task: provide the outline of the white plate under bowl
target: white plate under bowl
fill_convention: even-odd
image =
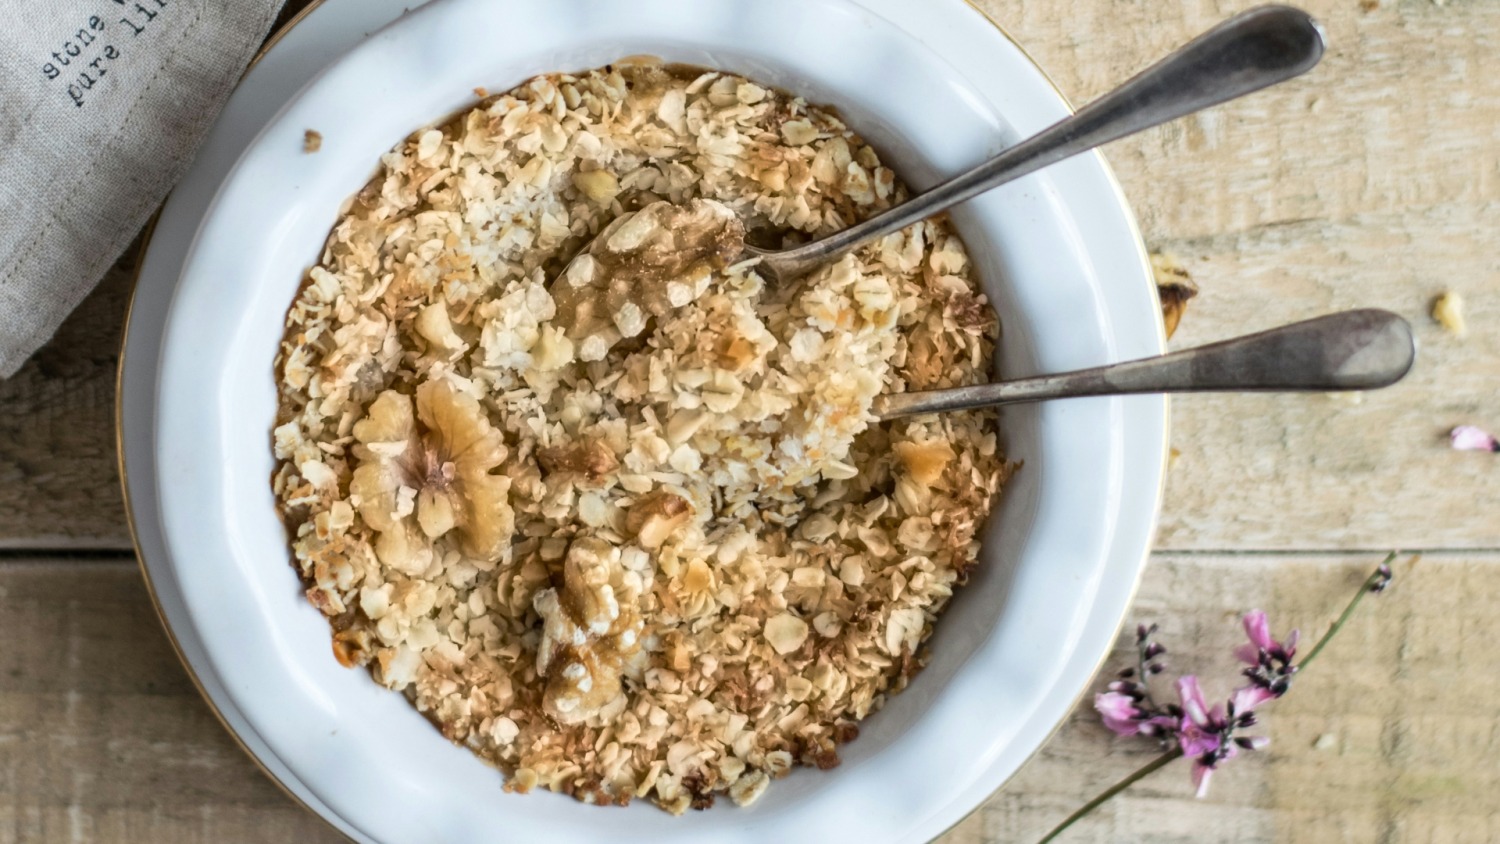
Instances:
[[[1087,399],[1006,410],[1002,428],[1010,456],[1024,461],[986,532],[981,567],[938,624],[929,667],[865,725],[836,771],[796,771],[749,810],[724,807],[675,819],[643,803],[624,809],[593,809],[556,795],[504,795],[499,774],[447,742],[401,698],[333,661],[325,620],[303,598],[272,503],[269,434],[276,405],[271,370],[286,308],[346,198],[369,179],[379,155],[412,131],[472,102],[476,85],[500,92],[541,71],[581,69],[639,53],[736,71],[838,107],[910,184],[922,188],[1067,115],[1067,104],[1022,51],[972,7],[955,0],[441,0],[402,16],[401,0],[329,0],[289,33],[246,78],[162,216],[140,277],[122,361],[120,423],[126,487],[145,571],[184,659],[227,725],[278,781],[341,830],[362,842],[558,841],[562,842],[923,841],[955,823],[1014,773],[1066,715],[1111,644],[1143,567],[1158,512],[1165,452],[1166,401],[1159,397]],[[952,213],[1002,319],[1001,372],[1011,377],[1158,354],[1164,345],[1158,305],[1142,245],[1125,202],[1100,156],[1089,154],[972,201]],[[321,153],[301,152],[303,132],[311,127],[325,136]]]

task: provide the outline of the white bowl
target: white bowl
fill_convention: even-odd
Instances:
[[[985,535],[982,565],[937,625],[929,668],[863,727],[836,771],[796,771],[750,809],[720,808],[675,819],[643,803],[624,809],[590,808],[555,795],[504,795],[499,774],[447,742],[403,699],[332,659],[326,620],[302,597],[269,489],[269,433],[277,403],[271,371],[286,308],[345,199],[366,182],[381,154],[410,132],[470,103],[476,85],[500,92],[539,72],[590,67],[637,53],[731,70],[833,105],[918,189],[965,168],[1067,114],[1067,105],[1022,51],[973,8],[953,0],[439,0],[372,34],[320,74],[265,124],[269,98],[305,80],[317,58],[309,42],[250,76],[170,207],[142,276],[122,370],[122,452],[143,561],[169,627],[212,704],[274,777],[345,832],[365,841],[549,840],[554,841],[921,841],[955,823],[1013,774],[1067,714],[1111,644],[1145,561],[1159,506],[1165,449],[1166,401],[1159,397],[1086,399],[1006,410],[1002,426],[1010,456],[1023,461]],[[1158,354],[1165,345],[1154,287],[1133,218],[1100,156],[1061,163],[953,211],[1003,325],[1001,373],[1010,377]],[[333,0],[315,15],[324,29],[395,17],[395,1]],[[309,127],[325,136],[321,153],[300,151]]]

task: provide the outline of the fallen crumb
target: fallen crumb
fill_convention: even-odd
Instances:
[[[473,91],[476,95],[482,99],[488,97],[489,95],[487,88],[480,86],[474,88]]]
[[[1433,300],[1430,311],[1432,318],[1448,332],[1459,337],[1463,337],[1468,333],[1463,313],[1464,303],[1461,295],[1451,290],[1440,295]]]
[[[1493,435],[1477,427],[1467,425],[1454,428],[1450,434],[1451,445],[1454,450],[1500,452],[1500,441]]]
[[[1326,751],[1335,748],[1337,744],[1337,739],[1332,733],[1326,733],[1317,737],[1312,745],[1313,749],[1320,751]]]
[[[1188,302],[1198,294],[1199,289],[1187,271],[1176,258],[1168,253],[1158,252],[1150,255],[1155,281],[1157,285],[1162,308],[1166,334],[1169,339],[1175,334]]]
[[[304,133],[303,151],[306,153],[316,153],[321,149],[323,137],[320,133],[314,130],[309,129]]]

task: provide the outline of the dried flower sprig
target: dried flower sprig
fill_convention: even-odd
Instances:
[[[1211,776],[1219,765],[1243,751],[1264,749],[1270,739],[1240,734],[1258,723],[1256,708],[1287,694],[1294,680],[1321,652],[1350,619],[1365,595],[1383,593],[1393,579],[1391,564],[1398,552],[1392,552],[1376,567],[1332,625],[1300,661],[1296,660],[1300,633],[1293,629],[1282,642],[1273,638],[1266,613],[1257,609],[1244,616],[1243,623],[1248,642],[1235,650],[1236,657],[1248,665],[1241,673],[1249,682],[1236,690],[1224,704],[1209,707],[1195,675],[1183,675],[1174,682],[1178,703],[1157,704],[1150,687],[1150,679],[1165,669],[1160,659],[1167,650],[1155,641],[1156,625],[1137,627],[1137,663],[1123,670],[1094,701],[1105,727],[1120,736],[1150,736],[1160,740],[1165,752],[1086,803],[1042,838],[1039,844],[1047,844],[1079,820],[1127,788],[1181,757],[1192,759],[1192,775],[1197,797],[1205,796]]]
[[[1095,705],[1108,728],[1122,736],[1143,735],[1168,735],[1165,731],[1171,727],[1171,720],[1160,715],[1163,710],[1156,703],[1151,693],[1148,679],[1163,670],[1164,666],[1159,660],[1167,650],[1153,639],[1158,629],[1154,624],[1149,627],[1141,624],[1137,630],[1137,666],[1119,671],[1119,679],[1109,684],[1107,692],[1096,696]]]

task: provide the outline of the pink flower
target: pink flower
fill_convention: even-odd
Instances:
[[[1163,712],[1153,699],[1150,688],[1150,678],[1164,669],[1159,659],[1167,650],[1152,640],[1157,626],[1139,625],[1136,637],[1137,665],[1119,672],[1119,678],[1108,685],[1107,692],[1095,695],[1095,707],[1107,729],[1122,737],[1139,735],[1165,737],[1175,733],[1177,719]]]
[[[1500,452],[1500,441],[1496,437],[1477,427],[1466,425],[1454,428],[1450,435],[1452,448],[1459,450],[1464,450]]]
[[[1178,730],[1179,742],[1185,756],[1196,757],[1217,748],[1219,740],[1211,734],[1216,724],[1207,707],[1196,676],[1186,675],[1178,678],[1176,685],[1183,713]]]
[[[1276,641],[1271,635],[1266,614],[1258,609],[1244,615],[1243,624],[1249,643],[1234,650],[1237,658],[1251,666],[1242,672],[1251,682],[1253,690],[1247,690],[1240,702],[1247,705],[1243,711],[1285,694],[1297,669],[1293,662],[1300,635],[1296,629],[1291,632],[1284,643]]]
[[[1269,745],[1269,738],[1240,734],[1258,724],[1258,707],[1289,692],[1291,681],[1344,625],[1366,592],[1380,593],[1390,585],[1393,575],[1391,564],[1398,552],[1391,552],[1365,581],[1340,617],[1307,656],[1296,662],[1299,633],[1293,629],[1282,642],[1273,637],[1266,613],[1257,609],[1243,616],[1243,626],[1248,642],[1234,651],[1247,666],[1242,672],[1250,684],[1237,689],[1221,704],[1209,707],[1196,676],[1186,674],[1175,681],[1178,703],[1159,703],[1152,694],[1151,679],[1165,669],[1160,657],[1167,651],[1154,640],[1157,625],[1141,625],[1136,632],[1136,664],[1120,670],[1105,692],[1095,695],[1094,705],[1106,727],[1118,736],[1155,736],[1165,753],[1117,784],[1052,830],[1043,840],[1052,842],[1062,831],[1125,788],[1180,756],[1189,760],[1196,796],[1204,797],[1217,766],[1245,751],[1259,751]],[[1485,438],[1479,445],[1500,451],[1500,443],[1479,431]],[[1474,447],[1459,444],[1461,430],[1454,431],[1455,447]]]
[[[1142,721],[1140,717],[1143,713],[1136,706],[1136,699],[1117,691],[1111,691],[1095,695],[1095,708],[1100,714],[1105,726],[1119,736],[1127,737],[1139,734]]]
[[[1252,685],[1235,690],[1231,700],[1235,712],[1249,712],[1264,703],[1277,697],[1270,689],[1256,685]]]
[[[1212,774],[1215,770],[1214,766],[1205,765],[1195,761],[1192,768],[1192,780],[1195,787],[1195,797],[1201,798],[1206,796]]]
[[[1187,675],[1178,679],[1177,687],[1182,713],[1177,729],[1177,739],[1184,756],[1193,761],[1192,778],[1198,798],[1205,796],[1213,772],[1220,763],[1238,755],[1240,749],[1255,750],[1267,745],[1269,740],[1262,737],[1234,737],[1236,728],[1253,726],[1256,718],[1250,708],[1263,700],[1250,703],[1259,690],[1252,688],[1238,690],[1230,701],[1227,712],[1220,706],[1208,709],[1196,677]]]
[[[1261,653],[1265,653],[1284,661],[1290,661],[1295,654],[1297,644],[1300,638],[1300,631],[1294,630],[1290,633],[1285,644],[1275,641],[1270,632],[1267,614],[1261,610],[1254,610],[1243,616],[1243,625],[1250,644],[1237,647],[1234,654],[1242,661],[1252,666],[1261,664]]]
[[[1177,727],[1175,719],[1147,711],[1141,704],[1146,698],[1144,688],[1138,684],[1127,681],[1117,681],[1109,684],[1109,691],[1095,695],[1095,707],[1106,727],[1119,736],[1128,737],[1139,735],[1156,736],[1172,732]]]
[[[1212,772],[1220,760],[1233,755],[1233,745],[1227,755],[1221,755],[1222,714],[1209,711],[1195,676],[1187,675],[1179,678],[1176,684],[1183,713],[1177,735],[1180,747],[1185,757],[1191,759],[1193,764],[1192,777],[1198,798],[1206,794]]]

